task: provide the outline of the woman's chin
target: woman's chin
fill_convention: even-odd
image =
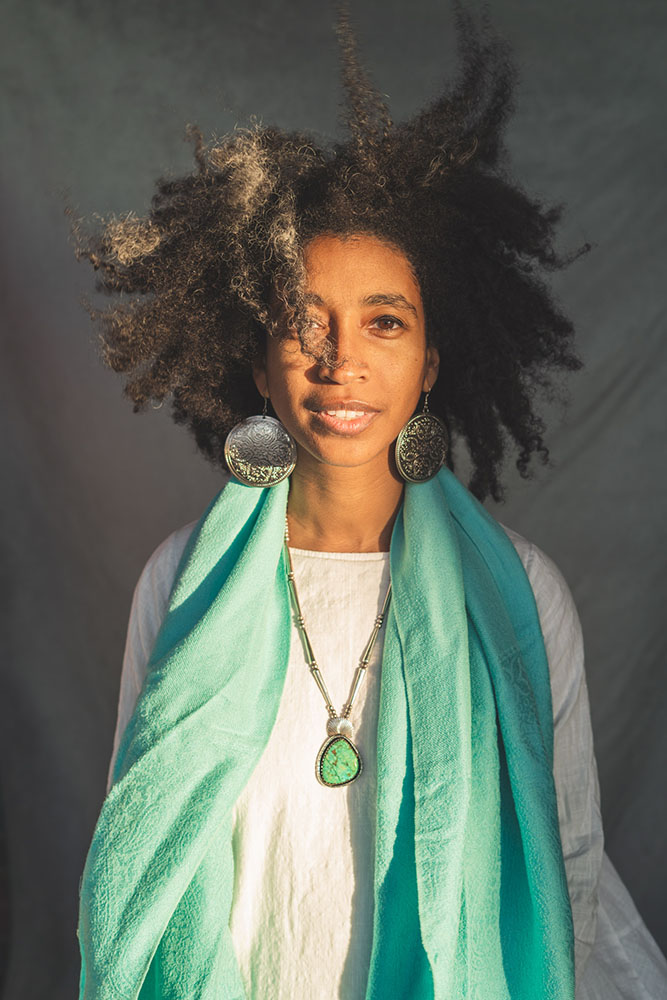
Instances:
[[[349,438],[342,441],[309,441],[307,446],[298,446],[298,457],[295,471],[302,470],[318,465],[339,469],[359,470],[360,475],[371,470],[376,473],[380,471],[392,472],[391,453],[394,442],[373,447],[369,443]]]

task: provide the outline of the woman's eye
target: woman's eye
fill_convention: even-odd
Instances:
[[[398,329],[405,327],[405,323],[394,316],[386,315],[375,319],[371,325],[380,324],[380,329],[386,332],[392,332]],[[306,321],[306,330],[313,331],[318,329],[323,329],[326,324],[324,324],[314,317],[309,317]]]
[[[377,318],[374,322],[377,323],[383,323],[387,322],[394,325],[388,327],[388,326],[380,327],[389,332],[398,328],[402,328],[405,324],[400,320],[395,317],[388,315]]]

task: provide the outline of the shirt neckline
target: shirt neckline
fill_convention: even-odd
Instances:
[[[389,552],[331,552],[316,550],[303,549],[296,547],[289,546],[290,554],[308,558],[317,558],[329,560],[356,561],[368,561],[372,562],[387,561],[390,554]]]

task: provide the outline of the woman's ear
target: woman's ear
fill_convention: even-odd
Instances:
[[[262,397],[267,398],[269,394],[268,389],[265,358],[261,357],[254,362],[252,368],[252,373],[254,381],[259,392]]]
[[[438,349],[434,346],[428,346],[426,354],[426,369],[423,384],[423,391],[427,392],[431,390],[437,378],[439,370],[439,354]]]
[[[252,375],[256,386],[261,396],[265,398],[269,397],[267,373],[267,338],[266,331],[263,331],[263,336],[260,342],[257,346],[257,352],[252,364]]]

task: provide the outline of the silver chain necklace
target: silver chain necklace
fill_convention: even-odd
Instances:
[[[287,578],[295,623],[299,629],[307,665],[323,697],[329,717],[326,726],[327,736],[321,746],[316,759],[315,770],[317,781],[328,787],[339,787],[350,783],[358,777],[362,769],[362,761],[358,749],[352,739],[354,734],[349,717],[389,606],[391,591],[391,580],[380,613],[376,618],[370,637],[362,653],[354,675],[349,697],[339,716],[335,710],[322,675],[315,659],[313,650],[307,632],[298,596],[289,544],[289,528],[286,514],[285,523],[284,545],[288,567]]]

